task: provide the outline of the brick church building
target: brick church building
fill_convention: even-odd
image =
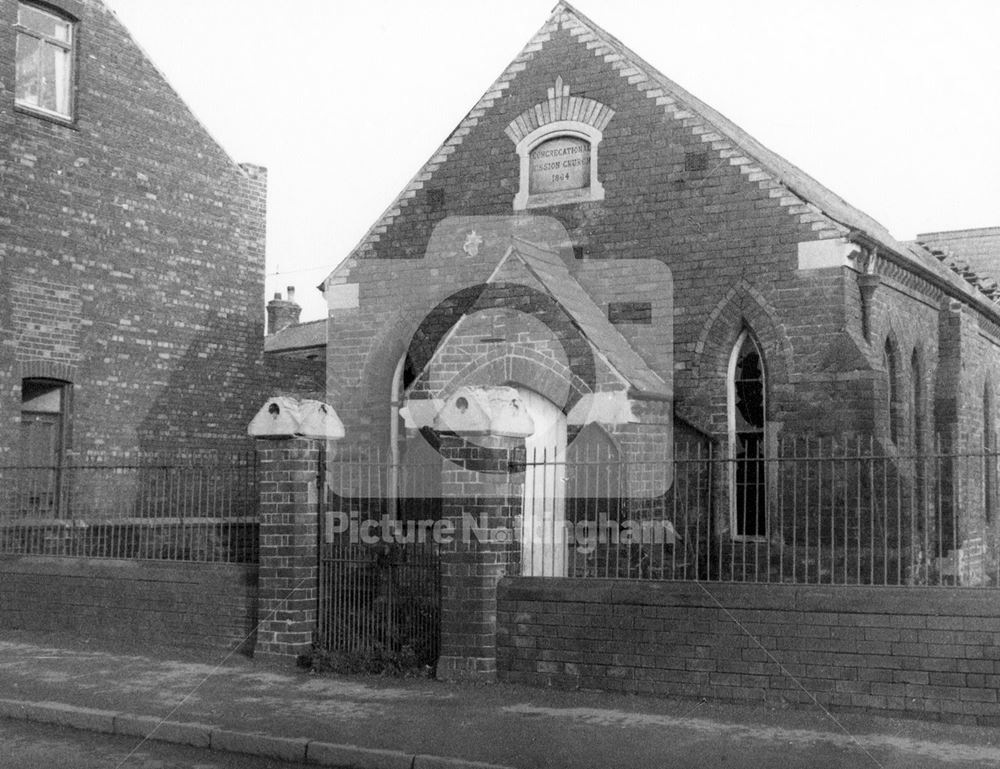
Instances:
[[[696,444],[738,467],[719,486],[713,534],[724,539],[773,539],[775,500],[764,464],[799,439],[827,440],[832,448],[853,440],[892,463],[894,476],[921,485],[911,460],[939,447],[980,452],[993,446],[1000,381],[1000,340],[995,237],[940,233],[912,243],[896,240],[885,228],[665,76],[574,8],[563,2],[322,286],[329,308],[327,367],[328,398],[345,422],[349,445],[364,445],[397,463],[433,461],[433,432],[489,432],[490,414],[521,407],[550,437],[526,445],[546,451],[609,452],[623,463],[666,462],[674,445]],[[952,546],[980,548],[996,527],[988,463],[950,480],[947,494],[961,494],[962,522],[949,536]],[[657,482],[631,478],[630,493],[670,489],[670,470]],[[980,257],[961,260],[957,242],[975,242]]]

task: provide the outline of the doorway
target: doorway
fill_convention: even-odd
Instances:
[[[536,392],[523,388],[517,388],[518,395],[534,423],[534,432],[525,439],[526,461],[522,504],[521,549],[521,576],[565,576],[567,561],[566,510],[566,462],[567,428],[565,415],[555,404]]]

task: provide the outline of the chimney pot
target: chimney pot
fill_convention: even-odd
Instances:
[[[294,302],[294,287],[288,287],[288,298],[283,300],[280,292],[275,294],[275,298],[268,303],[266,308],[267,314],[267,334],[272,335],[299,323],[301,307]]]

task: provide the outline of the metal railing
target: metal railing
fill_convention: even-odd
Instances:
[[[925,452],[905,451],[860,438],[835,441],[810,439],[744,442],[733,448],[699,444],[675,446],[671,461],[656,456],[646,461],[625,461],[612,443],[533,454],[511,465],[503,484],[520,514],[502,535],[519,541],[507,572],[524,576],[849,585],[1000,587],[999,454],[993,450],[954,451],[936,440]],[[328,475],[335,490],[327,508],[362,521],[387,517],[403,523],[463,510],[462,500],[441,499],[441,488],[462,488],[476,473],[439,460],[414,467],[392,467],[381,456],[356,454],[352,459],[331,461]],[[468,536],[476,521],[455,520],[458,536]],[[401,540],[415,529],[400,525]],[[461,483],[448,482],[448,474],[458,472]],[[430,537],[431,527],[418,524],[417,530]]]
[[[258,510],[257,467],[253,453],[221,458],[137,461],[129,463],[23,467],[0,467],[0,553],[100,558],[243,563],[257,561]]]
[[[524,519],[536,522],[534,530],[522,523],[522,575],[820,584],[1000,586],[996,508],[998,453],[991,451],[950,452],[939,444],[925,453],[886,451],[869,439],[843,442],[804,440],[779,442],[772,454],[677,446],[673,463],[627,463],[610,459],[532,457],[527,466],[545,477],[523,501]]]

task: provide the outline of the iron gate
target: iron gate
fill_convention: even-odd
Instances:
[[[399,518],[410,518],[404,505],[393,503],[378,491],[385,488],[378,480],[388,469],[380,463],[354,463],[337,460],[325,469],[328,486],[320,496],[324,503],[320,514],[318,640],[323,650],[356,655],[364,659],[387,660],[405,665],[435,666],[439,654],[441,601],[440,548],[431,539],[401,536],[407,524]]]

